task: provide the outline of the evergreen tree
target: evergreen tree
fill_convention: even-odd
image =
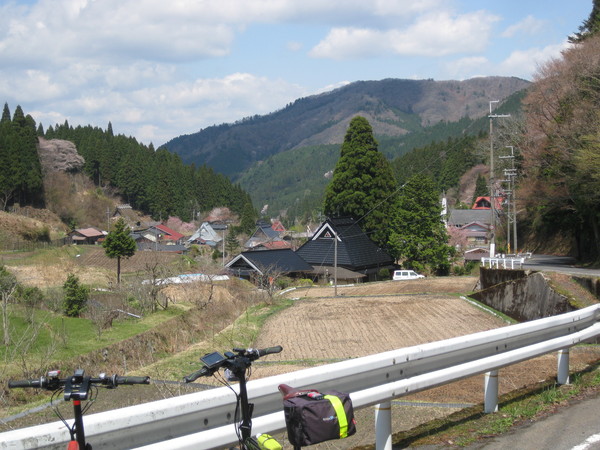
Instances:
[[[373,134],[372,127],[364,117],[357,116],[351,120],[341,148],[341,155],[336,165],[332,180],[326,189],[324,203],[324,213],[330,217],[351,217],[360,222],[360,226],[370,237],[374,242],[381,246],[386,246],[389,240],[390,217],[396,197],[395,193],[396,185],[390,164],[383,154],[378,151],[378,146]]]
[[[110,258],[117,258],[117,283],[120,283],[121,277],[121,258],[128,258],[134,255],[136,250],[136,244],[134,239],[130,237],[128,228],[123,218],[119,218],[111,231],[107,236],[102,245],[105,250],[106,255]]]
[[[79,317],[85,308],[89,294],[89,289],[85,286],[80,284],[78,277],[71,273],[68,275],[67,279],[63,285],[64,294],[63,307],[64,314],[69,317]]]
[[[240,248],[240,245],[236,236],[235,230],[232,228],[230,228],[225,240],[225,249],[229,258],[230,257]]]
[[[453,249],[447,244],[448,236],[441,215],[441,206],[438,193],[432,180],[424,175],[414,175],[404,186],[400,192],[398,206],[394,215],[393,226],[390,239],[391,254],[403,261],[402,266],[420,271],[427,269],[440,273],[446,272],[450,265],[449,257],[453,254]]]
[[[577,32],[573,35],[568,38],[569,42],[574,43],[580,43],[596,34],[600,31],[600,0],[593,0],[593,5],[592,10],[587,20],[586,19],[579,28],[579,32]]]
[[[9,108],[7,103],[5,103],[3,110],[2,116],[0,120],[0,123],[7,123],[11,122],[11,117]]]
[[[472,201],[472,204],[474,204],[477,198],[483,196],[488,196],[489,192],[489,187],[486,179],[480,174],[478,174],[478,176],[476,180],[476,184],[474,193]]]

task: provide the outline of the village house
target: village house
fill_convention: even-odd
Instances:
[[[107,233],[91,226],[90,228],[79,228],[72,231],[68,235],[71,240],[73,244],[80,245],[94,245],[102,241],[105,237]]]
[[[243,252],[235,257],[229,262],[225,266],[230,273],[241,278],[248,279],[256,278],[262,276],[271,276],[275,278],[282,275],[293,277],[305,277],[312,272],[313,267],[290,249],[278,249],[276,250],[248,251]]]
[[[374,281],[378,279],[378,274],[381,269],[393,270],[395,266],[394,260],[385,250],[378,247],[361,229],[352,218],[340,218],[336,219],[328,219],[317,229],[312,237],[295,252],[304,260],[314,267],[313,274],[318,277],[334,279],[359,280]]]
[[[187,241],[187,245],[207,245],[214,248],[223,240],[223,233],[219,234],[213,225],[208,222],[203,222],[200,226],[195,232]],[[226,229],[226,226],[222,226],[217,228],[222,229],[220,230]]]
[[[273,225],[265,221],[257,221],[257,228],[243,246],[248,249],[273,248],[272,242],[280,242],[283,244],[275,244],[280,248],[285,247],[289,248],[292,245],[284,241],[280,232],[273,228]]]

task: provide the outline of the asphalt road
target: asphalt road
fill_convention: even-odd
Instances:
[[[596,269],[587,269],[574,266],[576,262],[574,258],[563,256],[541,255],[534,255],[530,258],[525,260],[523,268],[538,271],[553,271],[572,275],[587,276],[600,277],[600,270]]]
[[[468,450],[503,450],[507,449],[530,450],[593,450],[600,449],[600,397],[586,399],[568,407],[561,408],[555,413],[535,422],[517,428],[509,433],[465,447]]]

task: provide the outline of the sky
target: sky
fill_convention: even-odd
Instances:
[[[300,98],[325,92],[355,81],[391,78],[461,80],[479,76],[515,76],[532,81],[538,67],[568,47],[567,40],[591,14],[592,0],[289,0],[0,0],[0,102],[7,103],[12,114],[18,104],[45,128],[67,120],[71,126],[90,125],[106,129],[110,121],[115,133],[135,137],[138,141],[158,147],[176,136],[198,132],[203,128],[275,111]]]

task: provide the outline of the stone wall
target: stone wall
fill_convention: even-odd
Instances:
[[[575,310],[563,295],[557,293],[550,287],[543,273],[519,270],[490,269],[480,268],[480,282],[481,290],[471,296],[477,300],[499,311],[520,322],[538,319],[568,312]]]

